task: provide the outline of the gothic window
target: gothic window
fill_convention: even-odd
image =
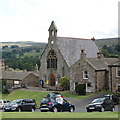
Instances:
[[[83,79],[88,79],[88,77],[89,75],[87,70],[84,70],[83,73]]]
[[[47,63],[47,68],[55,68],[56,70],[57,66],[57,61],[56,52],[55,54],[54,50],[50,50],[49,54],[48,52]]]

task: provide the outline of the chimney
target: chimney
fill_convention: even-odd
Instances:
[[[82,59],[86,58],[86,54],[84,49],[82,49],[81,52],[81,59]]]
[[[97,52],[97,58],[103,58],[104,57],[102,53],[101,52]]]

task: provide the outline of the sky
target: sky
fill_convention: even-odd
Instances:
[[[52,21],[54,21],[57,27],[58,31],[57,35],[60,37],[71,37],[80,38],[91,39],[94,35],[95,39],[118,37],[118,4],[119,0],[0,0],[0,42],[8,42],[25,41],[46,42],[48,41],[49,33],[48,34],[48,29]]]

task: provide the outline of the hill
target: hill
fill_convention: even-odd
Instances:
[[[109,46],[114,45],[118,45],[118,43],[120,40],[120,38],[105,38],[103,39],[96,39],[95,41],[99,48],[100,47],[101,48],[105,45]]]

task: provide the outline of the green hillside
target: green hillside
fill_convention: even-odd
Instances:
[[[96,39],[95,41],[97,45],[101,48],[105,45],[111,46],[112,45],[118,45],[118,41],[120,41],[120,37],[119,39],[117,38],[107,38],[103,39]]]

